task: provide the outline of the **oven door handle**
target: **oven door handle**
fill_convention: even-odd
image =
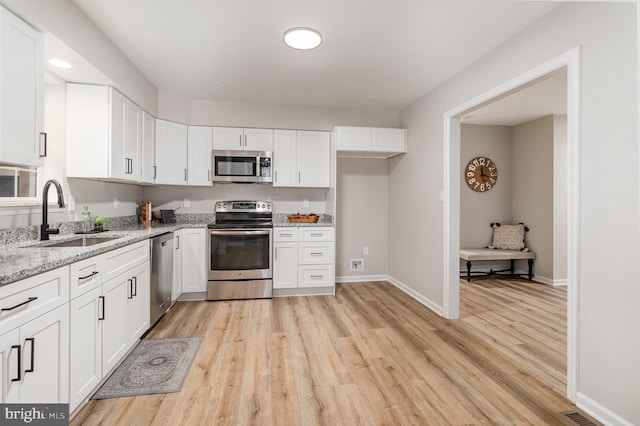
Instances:
[[[242,230],[209,230],[209,235],[236,235],[240,236],[251,235],[270,235],[272,231],[269,229],[254,230],[248,229],[244,229]]]

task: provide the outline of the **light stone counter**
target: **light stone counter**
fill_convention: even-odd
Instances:
[[[4,285],[97,255],[109,251],[168,232],[172,232],[184,228],[205,228],[207,223],[199,223],[192,222],[185,223],[150,225],[131,225],[117,228],[102,233],[89,235],[92,237],[119,238],[88,247],[49,247],[50,244],[76,239],[81,235],[69,234],[50,237],[50,241],[41,241],[33,239],[12,244],[5,244],[0,246],[0,287]]]

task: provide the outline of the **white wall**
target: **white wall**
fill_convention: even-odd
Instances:
[[[240,127],[259,127],[308,130],[329,130],[338,125],[390,127],[397,127],[399,120],[399,111],[393,110],[330,108],[285,105],[271,104],[261,104],[234,102],[220,102],[189,99],[161,91],[159,91],[158,117],[165,119],[193,125],[210,125]]]
[[[577,282],[579,298],[578,359],[578,402],[594,411],[636,424],[640,424],[640,407],[637,402],[640,391],[640,340],[634,338],[640,325],[640,313],[636,307],[640,296],[640,279],[630,274],[622,265],[635,264],[640,257],[638,181],[638,134],[636,5],[631,3],[564,3],[476,63],[417,101],[401,112],[401,125],[408,128],[411,155],[390,159],[390,245],[389,268],[391,276],[437,306],[443,306],[443,238],[444,228],[443,205],[439,200],[439,193],[444,188],[443,117],[446,112],[576,47],[581,46],[581,105],[579,167],[579,219]],[[415,210],[421,212],[423,220],[419,224],[408,219]]]
[[[554,175],[553,116],[548,116],[540,119],[518,125],[513,128],[512,152],[513,172],[512,205],[512,222],[526,224],[530,229],[526,236],[527,245],[536,255],[534,266],[535,275],[541,277],[546,281],[553,281],[554,254],[553,249],[553,217]]]
[[[511,127],[505,126],[461,125],[461,141],[460,168],[461,172],[460,205],[460,248],[478,248],[485,247],[491,242],[492,232],[490,224],[494,222],[510,224],[512,220],[512,204],[511,200],[512,182],[512,152]],[[468,162],[478,156],[484,156],[491,159],[498,168],[498,178],[496,184],[488,192],[476,192],[468,186],[463,175]]]
[[[384,276],[388,274],[388,160],[382,159],[362,159],[338,158],[337,193],[336,264],[336,276],[345,279],[357,276]],[[349,258],[364,259],[364,271],[350,272]],[[364,247],[369,247],[369,255],[364,256]]]

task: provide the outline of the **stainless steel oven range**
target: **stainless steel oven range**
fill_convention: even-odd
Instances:
[[[267,201],[245,201],[220,201],[215,204],[215,222],[208,225],[207,253],[207,273],[208,277],[207,300],[220,300],[266,298],[272,298],[272,203]]]

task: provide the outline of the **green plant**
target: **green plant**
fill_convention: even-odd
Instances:
[[[91,218],[94,223],[99,224],[112,223],[112,221],[110,219],[104,218],[100,216],[96,215],[91,215]]]

